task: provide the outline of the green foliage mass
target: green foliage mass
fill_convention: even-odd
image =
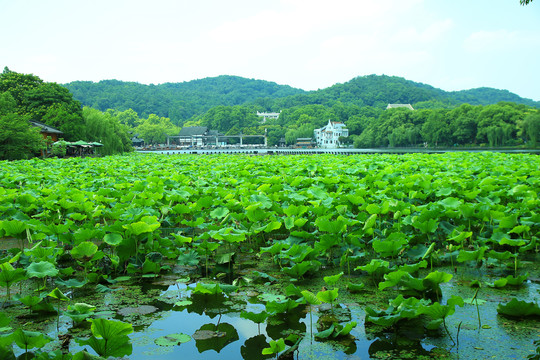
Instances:
[[[181,83],[168,83],[157,85],[147,85],[131,82],[125,82],[114,80],[105,80],[97,83],[81,81],[72,82],[64,85],[84,104],[105,111],[109,109],[116,109],[120,111],[132,109],[143,117],[147,117],[151,114],[169,118],[176,125],[182,126],[186,121],[196,115],[200,115],[214,107],[222,105],[231,106],[249,103],[258,99],[273,98],[279,98],[300,93],[304,91],[271,82],[249,79],[233,76],[219,76],[212,78],[208,78]],[[265,103],[264,99],[258,102]]]
[[[74,99],[68,89],[55,83],[48,83],[31,74],[21,74],[10,70],[6,67],[0,76],[0,158],[9,160],[29,158],[39,154],[45,145],[45,141],[38,128],[31,125],[29,121],[37,121],[62,131],[61,137],[68,141],[76,141],[80,140],[100,142],[104,144],[101,153],[105,155],[124,152],[131,149],[131,140],[128,134],[128,127],[121,123],[121,119],[89,109],[83,109],[80,102]],[[63,151],[50,151],[54,155],[61,155]]]
[[[114,109],[118,112],[130,112],[131,116],[124,123],[134,128],[147,143],[164,142],[165,134],[173,135],[178,129],[173,126],[205,126],[225,134],[263,134],[266,128],[269,146],[275,145],[283,138],[290,146],[300,137],[313,137],[313,129],[323,127],[329,120],[345,122],[356,147],[417,146],[427,143],[431,146],[472,145],[484,144],[492,146],[528,144],[534,146],[538,140],[538,124],[534,107],[539,108],[538,102],[522,98],[505,90],[486,88],[449,92],[398,77],[369,75],[355,78],[349,82],[310,92],[268,82],[231,76],[222,76],[175,84],[147,85],[110,80],[98,82],[75,82],[64,85],[83,103],[103,111]],[[155,113],[160,118],[170,119],[170,125],[150,126],[138,118],[138,113],[143,119]],[[261,124],[256,111],[281,111],[279,119]],[[400,109],[384,111],[388,103],[412,104],[417,111],[408,113]]]

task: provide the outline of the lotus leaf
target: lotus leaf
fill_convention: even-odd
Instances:
[[[11,336],[13,341],[17,344],[17,346],[26,351],[33,348],[41,348],[52,340],[46,335],[39,332],[26,331],[21,329],[17,329]]]
[[[86,241],[81,243],[75,247],[71,250],[71,254],[73,258],[79,260],[83,260],[83,259],[87,261],[91,259],[92,259],[98,250],[98,246],[95,244],[91,242]]]
[[[181,333],[177,333],[175,334],[171,334],[159,337],[154,340],[155,344],[161,346],[174,346],[179,345],[183,343],[185,343],[191,340],[191,336]]]
[[[527,302],[516,299],[518,298],[514,298],[506,304],[498,304],[497,311],[499,314],[514,317],[540,317],[540,309],[539,305],[533,302]]]
[[[44,278],[48,276],[53,277],[57,275],[59,271],[52,263],[45,261],[40,261],[42,262],[33,263],[28,266],[27,271],[27,275],[31,278],[35,277],[40,278]]]

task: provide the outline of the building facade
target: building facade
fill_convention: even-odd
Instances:
[[[315,140],[318,147],[325,148],[336,148],[341,145],[339,139],[341,137],[348,137],[348,130],[343,122],[333,122],[329,120],[327,125],[319,129],[315,129],[314,132]]]
[[[281,111],[278,113],[270,113],[262,112],[262,113],[257,111],[257,116],[262,118],[262,119],[261,123],[264,124],[269,119],[276,120],[278,119],[281,112]]]

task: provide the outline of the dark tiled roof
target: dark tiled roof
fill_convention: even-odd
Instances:
[[[63,132],[55,128],[42,123],[34,120],[31,120],[30,122],[33,126],[40,127],[42,133],[61,134],[63,134]]]
[[[208,130],[208,128],[206,127],[185,127],[183,128],[182,128],[179,134],[179,136],[189,136],[204,135]]]

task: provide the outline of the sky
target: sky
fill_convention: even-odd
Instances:
[[[31,73],[49,82],[94,81],[113,79],[143,83],[181,82],[222,75],[232,75],[274,82],[306,90],[321,89],[359,77],[372,74],[397,76],[450,91],[486,87],[508,90],[523,97],[540,101],[540,0],[534,0],[529,6],[521,6],[518,0],[302,0],[128,0],[0,0],[0,66],[21,73]]]

